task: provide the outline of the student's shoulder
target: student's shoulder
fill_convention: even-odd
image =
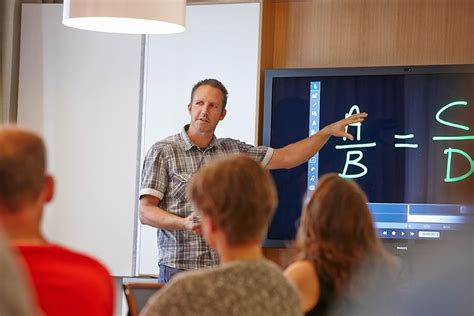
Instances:
[[[304,284],[309,281],[317,281],[318,279],[316,268],[313,262],[308,260],[299,260],[294,262],[287,267],[284,272],[285,277],[292,283],[298,287],[299,285]]]
[[[172,280],[168,283],[160,290],[155,294],[153,299],[154,303],[151,305],[158,306],[165,306],[168,304],[181,304],[180,302],[192,300],[195,295],[200,295],[206,282],[205,274],[200,271],[189,271],[180,273],[174,276]]]
[[[179,287],[183,289],[194,290],[194,287],[198,286],[204,283],[215,273],[214,269],[207,269],[209,270],[192,271],[188,271],[181,273],[177,274],[169,284],[171,288],[171,286],[175,287]]]
[[[194,294],[199,293],[199,289],[193,287],[191,284],[193,277],[188,275],[188,272],[182,272],[182,273],[175,275],[171,281],[153,295],[150,298],[141,312],[140,315],[144,316],[163,315],[189,315],[190,311],[189,307],[194,303]]]
[[[73,266],[79,266],[83,271],[88,270],[91,272],[93,271],[96,275],[107,276],[105,277],[110,278],[110,274],[107,268],[98,260],[88,255],[65,247],[57,245],[53,245],[51,251],[55,253],[55,255],[63,261],[68,263],[68,265]]]
[[[297,260],[289,265],[287,269],[284,271],[305,271],[303,272],[315,271],[315,266],[313,262],[309,260]]]

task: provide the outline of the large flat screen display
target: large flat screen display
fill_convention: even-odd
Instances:
[[[449,232],[459,230],[465,223],[474,203],[474,65],[451,65],[445,66],[392,67],[312,69],[272,69],[265,72],[263,143],[274,148],[279,148],[312,135],[328,124],[355,113],[366,112],[370,115],[365,121],[348,127],[348,131],[354,136],[354,140],[332,137],[319,153],[314,156],[306,163],[292,169],[272,171],[279,195],[279,205],[267,235],[266,246],[281,246],[294,239],[304,199],[314,190],[320,176],[332,172],[358,183],[366,194],[379,236],[385,239],[423,239],[432,240],[444,238]]]

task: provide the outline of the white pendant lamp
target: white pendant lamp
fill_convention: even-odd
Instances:
[[[163,34],[183,32],[185,28],[186,0],[64,0],[63,11],[63,24],[70,27],[86,30],[105,32],[135,34]]]

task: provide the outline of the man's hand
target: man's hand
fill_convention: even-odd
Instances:
[[[353,140],[353,136],[351,134],[347,133],[345,127],[351,124],[363,122],[365,118],[369,115],[368,114],[364,112],[364,113],[355,114],[343,119],[329,125],[328,125],[321,130],[321,132],[326,133],[329,135],[339,137],[345,137],[348,139]]]
[[[265,168],[270,169],[286,169],[295,167],[305,162],[321,149],[331,136],[345,137],[353,141],[353,136],[345,131],[346,126],[362,122],[368,114],[366,113],[358,113],[350,116],[346,118],[331,124],[323,128],[315,134],[299,141],[288,145],[282,148],[276,149],[274,151],[271,159]]]
[[[199,235],[201,235],[201,225],[199,217],[193,212],[192,214],[187,217],[182,220],[184,220],[184,224],[185,230],[193,231],[195,233]]]

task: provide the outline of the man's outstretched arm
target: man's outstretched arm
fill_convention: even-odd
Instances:
[[[307,161],[324,146],[331,136],[341,137],[345,137],[353,141],[353,136],[345,131],[345,127],[351,124],[362,122],[368,114],[366,113],[361,113],[359,114],[355,114],[346,118],[326,126],[315,134],[309,137],[281,148],[275,149],[271,159],[266,168],[269,169],[289,169],[297,166]]]

